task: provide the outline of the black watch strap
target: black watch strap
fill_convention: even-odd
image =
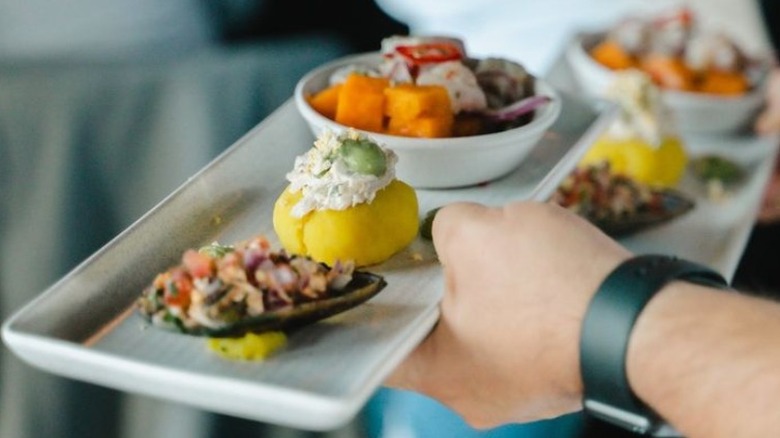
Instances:
[[[652,433],[663,424],[657,415],[635,396],[629,385],[626,373],[625,361],[629,339],[635,322],[645,306],[655,294],[671,281],[680,280],[721,288],[729,287],[727,281],[718,273],[699,264],[669,256],[655,255],[643,255],[629,259],[613,270],[603,282],[590,303],[583,322],[580,345],[580,362],[584,388],[584,408],[589,414],[638,433]]]

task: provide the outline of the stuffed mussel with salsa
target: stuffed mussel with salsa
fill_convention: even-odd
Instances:
[[[585,218],[609,235],[615,237],[622,237],[666,222],[685,214],[695,207],[695,201],[678,191],[666,188],[660,188],[641,183],[626,175],[613,172],[608,161],[597,164],[579,166],[560,184],[550,201],[566,208]]]
[[[293,329],[331,316],[359,305],[377,294],[386,284],[382,276],[354,270],[354,264],[348,261],[335,263],[331,266],[316,262],[308,257],[288,254],[284,251],[273,251],[268,241],[261,235],[232,246],[214,244],[195,250],[191,249],[184,252],[181,263],[157,275],[150,286],[144,289],[136,304],[139,313],[155,326],[189,334],[214,337],[239,336],[249,332],[260,332]]]

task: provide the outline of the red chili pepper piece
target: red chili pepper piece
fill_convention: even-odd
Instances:
[[[689,27],[693,24],[694,18],[694,14],[692,10],[684,7],[675,12],[675,13],[664,16],[661,16],[655,19],[654,25],[658,27],[662,27],[666,25],[674,22],[678,22],[685,27]]]
[[[398,46],[394,49],[412,64],[436,63],[448,61],[459,60],[463,58],[463,54],[458,46],[454,44],[443,42],[435,43],[423,43],[415,45],[402,46]]]

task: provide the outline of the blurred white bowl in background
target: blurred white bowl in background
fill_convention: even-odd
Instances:
[[[708,94],[670,90],[661,90],[664,101],[672,112],[677,126],[681,132],[712,134],[734,133],[744,129],[749,129],[753,121],[763,105],[765,97],[768,68],[768,64],[762,67],[752,90],[742,96],[720,96]],[[573,39],[566,52],[566,57],[581,91],[591,97],[603,97],[606,90],[615,78],[616,72],[602,65],[589,55],[589,50],[604,38],[604,32],[584,33]]]

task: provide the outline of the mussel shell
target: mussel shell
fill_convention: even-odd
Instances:
[[[357,271],[352,274],[352,279],[348,285],[324,299],[299,304],[292,307],[266,312],[256,316],[243,319],[219,328],[198,327],[190,328],[180,326],[176,327],[184,333],[192,335],[212,337],[234,337],[241,336],[249,332],[257,333],[271,331],[286,331],[301,327],[343,312],[361,304],[378,294],[387,284],[382,276],[367,272]]]
[[[588,218],[591,222],[607,234],[613,237],[624,237],[629,235],[664,223],[683,215],[691,210],[695,207],[695,202],[689,197],[677,191],[667,189],[655,192],[660,194],[663,206],[663,210],[650,212],[641,212],[628,216],[616,218]]]

